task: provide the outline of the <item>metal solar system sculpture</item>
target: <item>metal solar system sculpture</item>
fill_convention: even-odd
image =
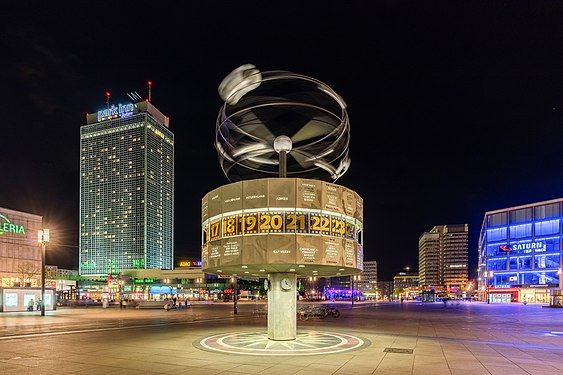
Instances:
[[[227,76],[219,86],[219,94],[224,101],[219,113],[216,124],[216,148],[223,171],[231,181],[253,178],[277,177],[280,170],[275,144],[283,140],[284,147],[288,148],[286,163],[287,177],[295,177],[319,179],[327,181],[335,181],[346,172],[350,164],[348,148],[350,132],[349,121],[344,100],[332,89],[322,82],[310,77],[286,71],[274,71],[260,72],[254,65],[246,64],[236,69]]]
[[[355,191],[333,183],[347,171],[350,164],[349,147],[350,127],[345,103],[339,95],[323,82],[310,77],[286,71],[259,71],[254,65],[246,64],[236,69],[225,77],[218,90],[223,102],[217,119],[215,145],[223,171],[232,183],[214,189],[202,198],[202,267],[205,272],[247,278],[264,278],[268,296],[268,338],[275,341],[296,340],[296,298],[298,278],[355,275],[363,270],[363,200]]]

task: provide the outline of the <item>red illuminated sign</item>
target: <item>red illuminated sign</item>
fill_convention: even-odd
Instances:
[[[499,249],[504,252],[509,252],[513,250],[512,246],[506,245],[501,245],[500,244]]]

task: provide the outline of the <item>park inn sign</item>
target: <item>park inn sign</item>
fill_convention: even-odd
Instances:
[[[135,109],[135,104],[129,103],[124,105],[118,104],[118,106],[113,105],[103,110],[98,111],[97,114],[98,121],[110,120],[110,119],[127,117],[132,115]]]
[[[0,235],[2,235],[5,233],[25,234],[25,230],[24,227],[16,224],[13,224],[8,218],[1,214],[0,215]]]

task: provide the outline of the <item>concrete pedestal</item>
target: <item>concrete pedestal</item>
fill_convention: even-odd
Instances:
[[[293,273],[273,273],[268,275],[269,279],[268,300],[268,338],[271,340],[296,340],[296,320],[297,276]],[[282,288],[282,281],[285,279],[289,280],[291,286],[287,289]]]

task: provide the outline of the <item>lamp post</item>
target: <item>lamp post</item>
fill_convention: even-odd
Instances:
[[[490,294],[490,281],[493,277],[494,276],[493,271],[488,271],[490,272],[485,272],[485,275],[487,283],[487,304],[490,304],[491,297]]]
[[[45,255],[47,244],[49,241],[49,229],[38,230],[38,243],[42,246],[41,257],[41,312],[41,316],[45,316]]]
[[[202,288],[203,278],[198,277],[197,279],[196,277],[196,284],[198,296],[198,300],[202,301],[202,292],[201,294]]]
[[[352,308],[354,305],[354,280],[360,280],[360,275],[353,275],[351,279],[351,288],[352,296],[351,294],[352,304],[351,302]]]
[[[238,287],[237,282],[237,277],[232,277],[231,280],[233,284],[233,294],[234,308],[233,312],[235,315],[238,314],[237,298],[238,296],[237,297],[238,290],[237,292]]]

